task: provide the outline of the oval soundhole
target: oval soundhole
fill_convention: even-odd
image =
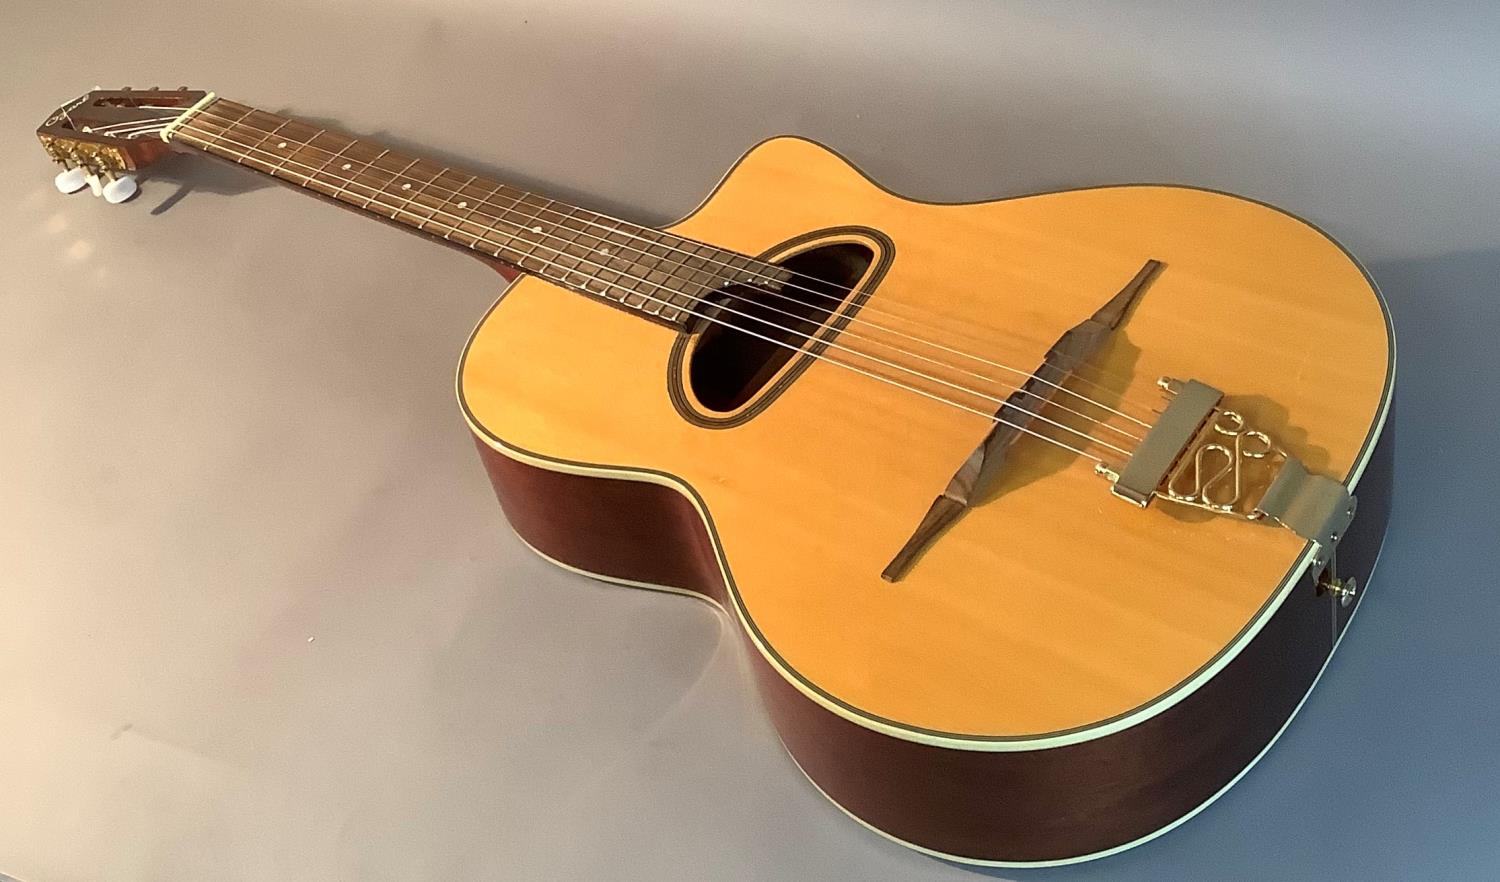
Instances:
[[[774,280],[754,285],[733,285],[711,294],[705,317],[690,328],[694,343],[687,354],[686,384],[696,405],[713,414],[731,414],[745,410],[779,378],[785,377],[794,359],[805,360],[818,348],[822,348],[857,305],[856,298],[872,286],[871,269],[878,256],[875,248],[863,241],[843,240],[806,248],[774,261],[781,271]]]

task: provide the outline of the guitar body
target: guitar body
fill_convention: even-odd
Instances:
[[[879,574],[959,464],[990,430],[990,421],[812,359],[759,413],[732,425],[705,425],[685,415],[671,363],[684,335],[530,278],[520,278],[475,330],[459,370],[459,397],[511,524],[543,556],[602,578],[701,594],[723,606],[751,647],[763,694],[792,757],[831,800],[889,837],[951,858],[1021,864],[1083,858],[1145,840],[1213,799],[1262,753],[1303,700],[1354,610],[1316,592],[1308,544],[1281,528],[1118,501],[1082,457],[1033,442],[995,492],[953,526],[894,584]],[[1386,314],[1370,280],[1346,252],[1308,223],[1247,199],[1182,187],[1108,187],[961,205],[921,204],[882,190],[830,151],[802,139],[776,138],[754,147],[676,232],[754,255],[821,229],[874,228],[894,251],[867,302],[951,330],[946,343],[1006,365],[1036,365],[1058,335],[1127,282],[1146,257],[1165,267],[1100,360],[1101,373],[1131,377],[1123,401],[1154,401],[1157,376],[1193,371],[1225,390],[1252,390],[1232,402],[1255,423],[1294,441],[1312,468],[1357,482],[1362,508],[1337,556],[1341,572],[1367,577],[1384,533],[1390,443],[1381,444],[1395,361]]]
[[[1217,798],[1270,747],[1309,693],[1343,635],[1380,550],[1389,506],[1394,345],[1387,313],[1370,278],[1336,242],[1307,222],[1255,201],[1188,187],[1123,185],[950,206],[908,200],[881,188],[829,150],[802,138],[771,138],[744,155],[700,208],[667,230],[646,228],[360,138],[196,90],[95,89],[53,110],[36,130],[60,191],[129,200],[138,171],[171,152],[222,161],[488,261],[514,280],[472,334],[458,367],[457,396],[505,513],[523,540],[553,562],[611,581],[699,596],[719,605],[745,643],[764,702],[789,753],[815,786],[856,819],[900,843],[953,860],[1010,865],[1064,864],[1126,849],[1175,826]]]
[[[828,797],[864,823],[901,842],[948,858],[1004,864],[1067,862],[1130,847],[1176,824],[1221,794],[1268,747],[1310,690],[1355,608],[1316,590],[1311,546],[1289,531],[1159,504],[1143,510],[1113,498],[1086,458],[1029,438],[1015,444],[998,487],[949,528],[893,583],[880,573],[992,422],[816,358],[792,358],[768,384],[772,400],[724,411],[699,406],[679,365],[695,334],[652,323],[532,277],[520,277],[476,329],[459,366],[458,395],[508,518],[526,542],[553,561],[609,580],[702,595],[722,606],[749,646],[763,697],[794,760]],[[1160,402],[1157,377],[1193,375],[1227,391],[1229,403],[1324,474],[1339,477],[1359,495],[1360,511],[1337,553],[1340,575],[1369,576],[1385,527],[1390,442],[1381,441],[1394,377],[1394,351],[1386,313],[1369,278],[1341,247],[1308,223],[1259,203],[1196,188],[1115,186],[960,205],[921,204],[884,191],[832,152],[804,139],[777,138],[753,148],[675,232],[751,254],[774,254],[788,242],[861,239],[873,254],[863,304],[889,326],[1029,371],[1061,333],[1114,294],[1149,257],[1165,265],[1097,359],[1097,376],[1116,376],[1118,402]]]

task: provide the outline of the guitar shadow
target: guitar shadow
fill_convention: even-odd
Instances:
[[[209,193],[226,196],[240,194],[274,186],[274,182],[262,175],[254,174],[218,161],[197,162],[198,157],[182,154],[171,154],[151,166],[143,178],[151,183],[175,185],[174,189],[153,206],[149,213],[153,216],[162,215],[174,207],[193,192]]]

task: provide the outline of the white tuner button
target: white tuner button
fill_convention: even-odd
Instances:
[[[76,192],[86,186],[85,173],[81,168],[73,167],[59,172],[54,179],[55,186],[61,193],[68,194]]]
[[[103,183],[97,174],[89,173],[85,179],[93,195],[98,196],[102,194]]]
[[[105,200],[112,204],[117,204],[129,199],[138,192],[138,186],[134,176],[126,175],[114,179],[103,185],[102,195]]]

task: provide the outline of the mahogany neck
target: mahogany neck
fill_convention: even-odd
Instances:
[[[459,245],[570,289],[625,307],[655,320],[681,326],[703,309],[693,310],[709,293],[725,285],[763,279],[768,265],[744,255],[607,216],[380,145],[220,98],[187,116],[170,133],[171,140],[236,163],[436,239]]]

